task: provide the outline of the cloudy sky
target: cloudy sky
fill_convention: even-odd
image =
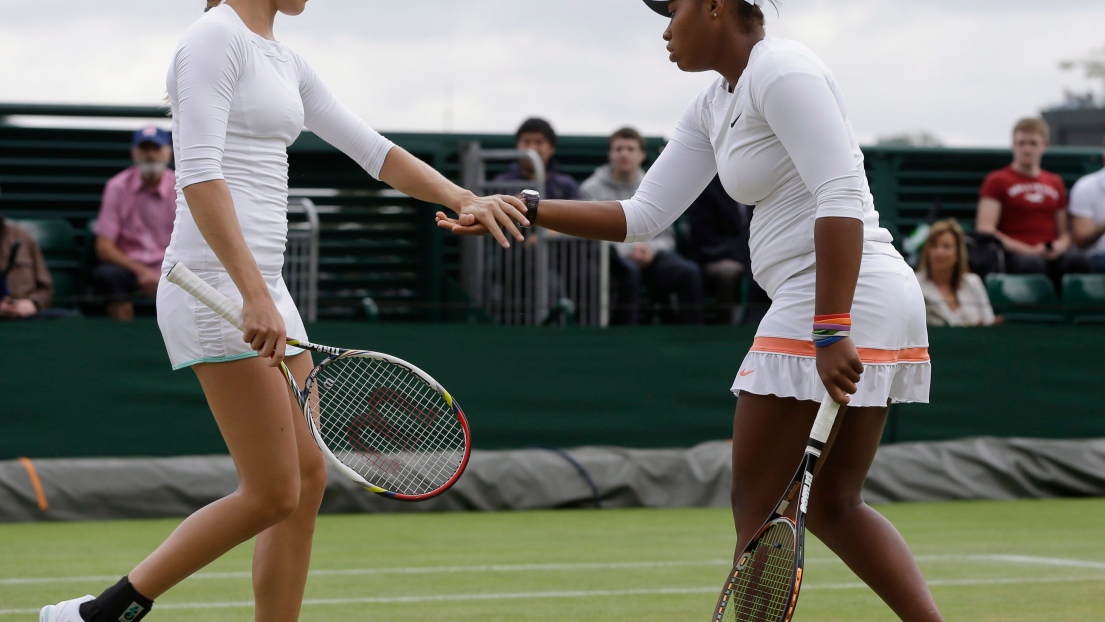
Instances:
[[[668,135],[685,104],[713,78],[705,74],[684,74],[668,63],[661,35],[667,22],[633,0],[310,0],[302,17],[277,17],[276,36],[309,60],[348,106],[381,131],[463,131],[510,132],[526,115],[546,115],[563,134],[605,134],[626,123],[652,134]],[[768,33],[804,41],[827,62],[843,87],[860,141],[868,144],[883,136],[928,131],[952,146],[998,146],[1006,144],[1009,128],[1016,119],[1062,101],[1065,89],[1102,92],[1104,84],[1058,68],[1061,60],[1084,57],[1105,45],[1105,0],[780,0],[779,14],[768,9]],[[163,96],[166,67],[181,32],[202,14],[203,0],[0,0],[0,102],[154,104]]]

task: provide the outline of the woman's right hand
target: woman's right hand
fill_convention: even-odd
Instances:
[[[271,367],[277,367],[283,360],[286,348],[286,331],[283,318],[271,297],[266,294],[252,299],[248,298],[243,301],[243,341],[250,344],[251,348],[258,353],[259,358],[268,360]]]
[[[816,347],[816,367],[819,375],[830,397],[837,403],[841,405],[847,405],[850,400],[849,395],[855,394],[859,390],[857,386],[864,368],[856,347],[850,338],[845,338],[826,347]]]

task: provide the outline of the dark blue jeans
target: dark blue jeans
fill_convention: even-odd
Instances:
[[[1105,253],[1088,256],[1092,270],[1096,273],[1105,273]]]
[[[612,252],[610,261],[612,281],[612,323],[640,324],[640,305],[643,287],[647,287],[652,302],[661,306],[661,317],[664,321],[698,325],[702,322],[703,276],[699,265],[684,258],[674,251],[661,251],[655,255],[652,263],[643,269],[631,260]],[[673,293],[678,301],[678,310],[674,312],[668,306]]]
[[[112,302],[131,300],[140,289],[137,279],[133,273],[118,265],[107,263],[99,263],[93,271],[93,284],[94,292]]]

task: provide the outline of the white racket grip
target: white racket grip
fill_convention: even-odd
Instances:
[[[169,282],[177,285],[192,295],[205,305],[216,312],[230,323],[244,332],[244,326],[241,308],[220,292],[197,276],[181,262],[177,262],[169,272],[166,277]]]
[[[826,394],[822,401],[811,431],[810,437],[822,443],[825,443],[830,433],[836,418],[840,405],[834,401]]]

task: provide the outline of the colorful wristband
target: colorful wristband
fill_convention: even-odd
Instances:
[[[814,319],[813,332],[813,342],[816,347],[827,347],[850,336],[851,321],[850,314],[834,314],[830,315],[816,315]]]

